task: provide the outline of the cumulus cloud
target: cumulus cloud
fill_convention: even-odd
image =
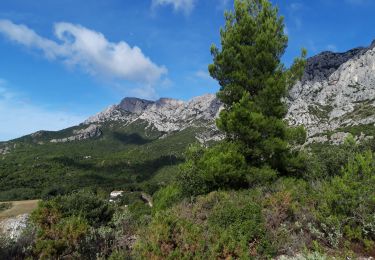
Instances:
[[[152,0],[152,3],[153,7],[157,6],[170,5],[174,7],[172,8],[176,11],[181,11],[187,14],[191,13],[191,12],[194,8],[195,4],[195,0]]]
[[[14,93],[7,88],[4,80],[0,80],[0,122],[2,122],[2,127],[0,127],[0,141],[4,141],[12,139],[41,130],[60,130],[83,122],[86,117],[70,113],[69,112],[50,109],[43,107],[24,101],[24,96]]]
[[[24,25],[15,24],[9,20],[0,20],[0,32],[10,40],[18,43],[27,47],[40,50],[48,59],[61,61],[70,66],[74,66],[79,67],[91,75],[130,81],[143,84],[151,85],[156,83],[163,75],[167,74],[167,69],[163,66],[159,66],[152,62],[151,59],[144,55],[141,49],[137,46],[131,47],[126,42],[122,41],[115,43],[108,41],[102,33],[91,30],[80,25],[62,22],[55,24],[54,31],[57,41],[52,40],[41,36],[31,29]]]

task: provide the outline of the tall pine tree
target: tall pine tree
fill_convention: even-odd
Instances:
[[[225,106],[217,122],[218,127],[226,134],[227,140],[237,143],[248,164],[254,172],[263,171],[285,174],[296,170],[301,162],[296,151],[291,151],[290,140],[304,134],[303,129],[291,129],[283,119],[287,111],[286,105],[284,101],[288,90],[303,73],[306,51],[302,51],[301,57],[295,59],[294,64],[288,69],[282,64],[281,59],[287,47],[288,38],[285,32],[283,17],[278,15],[278,9],[267,0],[234,0],[234,12],[225,12],[226,25],[220,32],[221,38],[221,50],[213,44],[211,51],[213,58],[213,64],[209,65],[209,71],[212,77],[218,80],[221,87],[218,96]]]
[[[303,128],[290,128],[283,119],[287,111],[285,100],[288,90],[303,73],[306,52],[302,51],[301,57],[296,59],[293,65],[288,69],[281,63],[281,58],[285,51],[288,39],[284,31],[283,18],[278,15],[278,10],[272,6],[268,0],[235,0],[234,12],[225,12],[226,23],[221,32],[221,50],[213,45],[211,49],[214,62],[209,67],[209,71],[212,77],[218,80],[221,87],[218,96],[225,105],[217,121],[218,127],[227,135],[225,140],[207,149],[195,146],[191,147],[187,154],[187,160],[181,168],[181,173],[179,177],[180,188],[184,196],[192,196],[220,189],[238,189],[250,187],[255,184],[270,181],[278,175],[295,174],[302,172],[303,161],[297,150],[292,150],[293,144],[304,142],[305,132]]]

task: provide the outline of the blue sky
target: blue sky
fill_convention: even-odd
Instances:
[[[219,86],[208,76],[207,65],[212,61],[209,50],[211,43],[219,44],[219,28],[224,24],[223,11],[232,7],[234,0],[98,0],[94,1],[64,0],[1,0],[0,6],[0,140],[7,140],[42,129],[49,130],[57,130],[79,123],[87,117],[100,111],[111,104],[118,103],[124,96],[134,96],[151,99],[162,97],[169,97],[187,100],[195,96],[216,92]],[[369,45],[375,37],[375,20],[374,16],[375,0],[273,0],[280,7],[280,13],[285,16],[286,30],[289,36],[289,46],[284,58],[284,63],[289,64],[294,57],[299,54],[301,47],[306,47],[310,56],[324,50],[343,51],[355,47]]]

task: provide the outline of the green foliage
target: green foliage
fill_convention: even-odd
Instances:
[[[178,202],[182,199],[182,192],[180,186],[171,184],[161,189],[157,192],[154,194],[153,199],[154,203],[153,207],[153,211],[156,212],[163,210],[165,210]]]
[[[235,258],[248,259],[256,258],[260,256],[271,256],[273,251],[266,239],[265,228],[260,206],[252,201],[252,194],[238,193],[214,192],[204,196],[198,197],[196,202],[187,204],[184,202],[171,209],[157,213],[148,227],[141,232],[141,236],[135,248],[135,255],[145,258],[157,259],[161,258],[166,259],[218,259]]]
[[[10,153],[3,156],[0,162],[0,201],[48,198],[69,193],[84,188],[90,188],[94,190],[100,188],[108,192],[115,190],[146,190],[151,194],[161,187],[172,181],[179,164],[183,161],[183,153],[187,146],[195,141],[195,134],[203,130],[194,127],[169,135],[165,138],[159,140],[160,132],[148,130],[143,122],[136,122],[125,126],[120,123],[113,122],[101,125],[102,137],[87,140],[63,143],[49,143],[50,139],[70,136],[77,127],[56,132],[44,132],[39,136],[27,136],[20,139],[10,141],[7,145],[12,148]]]
[[[318,215],[320,223],[327,230],[335,230],[337,240],[341,237],[354,241],[359,241],[364,244],[375,239],[374,219],[375,205],[375,161],[371,150],[366,152],[357,154],[352,157],[347,164],[342,170],[341,174],[336,176],[330,181],[323,185],[321,190],[318,194],[320,201],[318,209]],[[331,245],[338,246],[340,241],[335,242]]]
[[[232,188],[242,188],[247,186],[247,165],[244,157],[241,153],[237,144],[229,142],[221,142],[208,149],[204,149],[198,145],[190,147],[186,155],[186,162],[181,167],[181,173],[178,179],[182,192],[186,196],[192,196],[200,194],[204,194],[214,190]]]
[[[357,145],[352,136],[349,136],[344,143],[345,144],[339,145],[316,144],[311,147],[312,151],[306,155],[307,157],[306,161],[308,161],[307,168],[305,173],[303,177],[307,179],[314,180],[329,178],[339,174],[341,169],[353,156],[357,152],[362,151],[368,147]]]
[[[97,226],[108,223],[111,219],[114,212],[114,210],[107,200],[98,196],[92,192],[84,190],[82,190],[75,193],[69,195],[61,196],[51,199],[59,206],[59,211],[63,213],[63,217],[75,215],[80,216],[87,220],[91,226]]]
[[[226,21],[225,28],[220,31],[222,51],[214,45],[210,49],[215,62],[209,66],[209,70],[212,77],[218,80],[221,87],[220,91],[218,95],[225,105],[229,106],[240,101],[243,96],[244,92],[249,92],[251,96],[255,96],[264,91],[265,87],[271,83],[277,71],[279,77],[283,75],[280,60],[287,46],[287,37],[284,32],[284,27],[283,18],[279,17],[277,9],[272,7],[270,1],[260,0],[235,0],[235,12],[225,12]],[[285,89],[278,89],[284,92]],[[275,93],[278,100],[278,93]]]
[[[302,56],[296,59],[290,69],[286,69],[281,62],[281,58],[285,51],[288,39],[284,32],[283,18],[278,16],[278,10],[267,0],[235,0],[234,11],[225,13],[226,25],[220,32],[221,38],[221,51],[213,44],[211,51],[214,62],[209,67],[209,71],[212,77],[218,80],[221,86],[218,96],[225,106],[217,121],[217,125],[226,135],[228,141],[236,143],[228,148],[226,154],[218,152],[213,148],[203,154],[208,154],[212,153],[212,157],[201,160],[196,170],[193,165],[186,165],[185,173],[191,171],[191,175],[204,176],[198,182],[198,194],[205,193],[223,187],[239,188],[248,186],[244,171],[254,172],[258,174],[262,172],[270,176],[280,173],[284,175],[289,174],[299,174],[303,169],[303,158],[296,150],[291,151],[291,144],[302,144],[306,136],[302,128],[291,129],[283,119],[287,110],[283,99],[286,95],[287,91],[302,74],[305,62],[306,51],[302,51]],[[211,177],[199,172],[202,165],[202,171],[211,171]],[[210,178],[212,183],[206,183]]]
[[[107,223],[111,220],[114,210],[110,204],[104,199],[99,197],[93,192],[85,190],[82,190],[71,194],[56,197],[52,199],[40,202],[38,209],[33,214],[34,222],[42,226],[44,225],[40,221],[47,219],[50,221],[56,219],[57,222],[60,218],[64,218],[70,216],[80,216],[87,220],[90,225],[97,226]],[[44,214],[53,214],[47,218]],[[48,224],[56,224],[55,221]]]
[[[44,232],[39,234],[38,238],[35,245],[34,253],[38,255],[39,259],[46,259],[57,258],[60,256],[68,256],[74,258],[82,256],[76,251],[79,249],[80,244],[87,233],[89,227],[87,223],[83,218],[79,217],[72,216],[64,219],[56,225],[51,226],[49,229],[43,230]]]
[[[40,202],[39,206],[31,216],[31,220],[37,229],[37,235],[34,248],[34,254],[43,259],[58,258],[63,256],[67,256],[71,258],[82,258],[85,254],[85,240],[92,231],[91,227],[98,227],[109,223],[113,215],[113,208],[104,200],[95,194],[84,190],[70,195],[61,196],[45,201]]]
[[[4,211],[11,208],[12,207],[12,203],[0,203],[0,212],[3,211]]]

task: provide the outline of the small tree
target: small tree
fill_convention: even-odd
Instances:
[[[304,130],[300,128],[296,130],[289,127],[283,119],[286,114],[287,110],[284,100],[288,90],[303,73],[306,52],[304,49],[300,58],[295,59],[294,64],[288,69],[282,64],[281,59],[287,46],[288,39],[285,34],[283,18],[278,15],[278,9],[272,6],[268,0],[234,0],[234,12],[225,12],[226,26],[220,31],[221,39],[221,51],[214,44],[211,48],[213,59],[213,64],[209,65],[209,71],[212,77],[218,80],[221,87],[217,97],[224,103],[224,108],[217,122],[218,127],[225,133],[228,140],[239,145],[248,165],[253,169],[264,169],[269,167],[279,173],[286,173],[296,169],[299,165],[298,152],[291,152],[290,137],[296,139],[296,134],[305,136]]]

